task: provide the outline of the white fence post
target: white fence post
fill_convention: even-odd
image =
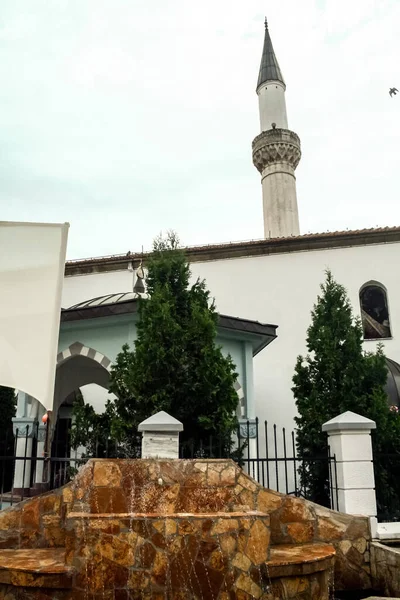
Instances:
[[[183,424],[173,417],[164,411],[160,411],[139,424],[138,430],[142,432],[142,458],[164,458],[175,459],[179,458],[179,432],[183,430]]]
[[[376,428],[375,422],[350,411],[348,411],[323,424],[322,430],[328,434],[328,441],[331,456],[336,458],[336,473],[332,474],[332,485],[334,493],[334,508],[348,514],[355,514],[369,516],[376,522],[377,515],[371,434],[371,430]]]

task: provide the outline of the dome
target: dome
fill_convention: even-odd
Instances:
[[[110,294],[90,299],[79,303],[69,307],[67,310],[77,310],[87,308],[91,308],[108,305],[118,304],[126,302],[130,302],[137,299],[141,297],[146,297],[146,294],[141,294],[134,292],[128,292],[122,293]]]
[[[388,371],[388,375],[386,387],[386,391],[388,396],[388,400],[390,405],[400,406],[400,365],[396,362],[390,359],[386,358],[386,363]]]

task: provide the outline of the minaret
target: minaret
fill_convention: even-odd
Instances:
[[[265,20],[265,38],[256,92],[259,99],[259,106],[261,133],[253,140],[253,163],[261,174],[262,182],[264,225],[264,238],[286,237],[299,235],[299,222],[297,202],[295,170],[301,158],[300,139],[296,134],[288,129],[285,96],[286,86],[277,60],[274,51],[268,28],[267,20]]]

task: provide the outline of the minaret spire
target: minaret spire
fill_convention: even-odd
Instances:
[[[253,163],[261,174],[262,178],[264,221],[264,232],[265,238],[287,237],[299,235],[299,224],[296,189],[296,181],[294,172],[301,158],[300,141],[297,135],[288,129],[285,95],[286,87],[278,61],[275,54],[266,17],[265,26],[264,43],[256,91],[259,99],[259,106],[261,134],[253,140]]]
[[[260,86],[269,81],[278,81],[285,86],[285,84],[274,50],[269,32],[267,17],[265,17],[265,30],[264,43],[260,67],[257,85],[257,91]]]

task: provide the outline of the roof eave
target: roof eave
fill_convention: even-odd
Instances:
[[[252,240],[183,248],[190,262],[206,262],[212,260],[217,260],[297,252],[302,251],[310,251],[379,244],[396,243],[400,242],[400,227],[381,228],[347,231],[315,233],[289,237]],[[121,255],[66,261],[65,276],[74,276],[114,271],[127,269],[131,265],[138,266],[143,257],[142,253],[132,254],[128,259],[125,255]],[[147,253],[144,257],[145,261],[151,253]]]
[[[277,337],[276,331],[278,327],[277,325],[260,323],[260,322],[251,320],[243,319],[226,315],[219,315],[218,327],[223,332],[224,330],[234,333],[240,333],[245,338],[252,342],[253,350],[253,356],[255,356],[259,353]]]
[[[278,326],[269,324],[264,324],[256,321],[223,315],[219,315],[218,322],[218,328],[221,332],[226,331],[239,334],[240,333],[251,340],[253,347],[253,357],[257,354],[273,341],[277,336],[276,331]],[[77,308],[62,309],[61,314],[61,323],[75,322],[84,320],[102,318],[131,314],[136,314],[138,311],[138,299],[131,299],[127,301],[110,304],[106,304],[95,306],[89,306]]]
[[[138,299],[122,302],[95,306],[89,306],[77,308],[62,309],[61,314],[61,323],[91,319],[137,313],[138,309]]]

